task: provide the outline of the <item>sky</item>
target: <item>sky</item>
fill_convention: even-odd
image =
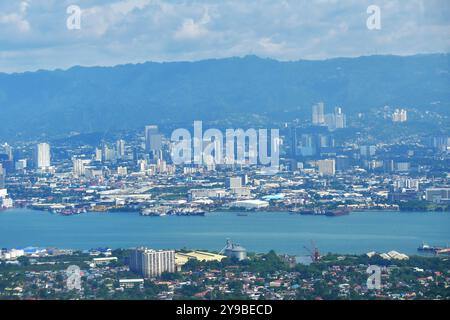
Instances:
[[[76,65],[91,66],[103,66],[150,61],[189,61],[236,56],[255,55],[281,60],[321,59],[379,54],[409,55],[450,51],[450,0],[238,0],[14,0],[0,0],[0,72],[19,72],[43,69],[65,69]],[[81,8],[80,29],[68,29],[67,20],[73,21],[67,10],[72,4]],[[380,8],[380,29],[369,29],[366,22],[373,12],[366,12],[370,4]]]

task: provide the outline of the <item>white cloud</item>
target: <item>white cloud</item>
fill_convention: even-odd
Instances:
[[[284,43],[277,43],[273,42],[271,38],[267,37],[266,37],[259,40],[258,43],[266,54],[282,54],[285,48]]]
[[[182,26],[176,31],[174,35],[175,39],[195,39],[203,37],[208,34],[208,30],[206,26],[210,21],[211,19],[209,15],[207,10],[206,10],[200,20],[196,22],[194,19],[190,18],[184,20]]]
[[[12,26],[17,30],[21,32],[26,32],[30,30],[30,23],[26,20],[27,9],[29,5],[28,1],[23,1],[19,4],[19,8],[18,12],[15,12],[7,14],[0,14],[0,24],[4,24],[7,25]]]
[[[82,9],[81,30],[66,30],[66,9],[74,0],[0,1],[0,55],[0,71],[10,71],[46,68],[65,68],[75,65],[110,65],[132,62],[155,61],[192,60],[256,54],[282,60],[313,59],[374,54],[407,54],[450,51],[450,0],[376,0],[381,9],[382,29],[373,32],[366,28],[367,8],[374,0],[348,0],[344,1],[328,0],[223,0],[219,1],[201,0],[87,0],[77,2]]]

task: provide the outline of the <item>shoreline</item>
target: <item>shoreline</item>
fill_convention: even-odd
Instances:
[[[370,212],[389,212],[396,213],[394,212],[415,213],[419,212],[428,213],[450,213],[450,211],[432,210],[405,210],[389,208],[384,209],[380,208],[368,209],[361,209],[353,210],[345,214],[332,216],[321,214],[310,214],[286,210],[280,209],[261,210],[261,209],[254,210],[218,208],[209,211],[205,211],[205,215],[209,213],[245,213],[246,215],[256,213],[287,213],[294,216],[321,216],[334,217],[347,216],[355,213]],[[138,215],[148,217],[158,217],[158,215],[142,215],[138,209],[129,208],[125,209],[100,211],[89,211],[67,214],[56,212],[52,212],[52,210],[40,209],[28,207],[16,207],[1,209],[0,213],[15,210],[28,210],[40,212],[47,212],[61,216],[68,216],[86,214],[105,214],[121,212],[134,213],[138,213]],[[162,215],[165,216],[200,216],[193,214],[185,214],[181,215],[173,214]]]

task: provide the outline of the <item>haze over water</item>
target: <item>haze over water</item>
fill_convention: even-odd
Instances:
[[[360,212],[340,217],[303,216],[280,213],[253,212],[246,216],[237,216],[237,212],[211,213],[204,217],[184,217],[176,216],[154,217],[144,217],[134,213],[89,213],[73,216],[62,216],[44,212],[21,209],[15,209],[0,213],[0,247],[10,248],[28,246],[86,249],[100,247],[123,248],[146,246],[153,248],[194,249],[221,250],[224,246],[226,239],[230,238],[253,252],[266,252],[272,249],[278,252],[299,255],[306,254],[305,246],[310,246],[310,240],[314,240],[322,252],[349,253],[363,253],[371,251],[384,252],[394,250],[409,254],[417,253],[417,248],[423,241],[431,245],[446,245],[450,240],[450,213],[410,212]]]

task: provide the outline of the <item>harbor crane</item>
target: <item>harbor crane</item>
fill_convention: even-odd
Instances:
[[[313,262],[317,262],[320,261],[321,257],[319,249],[316,246],[314,241],[312,239],[311,241],[311,248],[309,248],[305,246],[304,247],[308,252],[309,253],[311,258]]]

